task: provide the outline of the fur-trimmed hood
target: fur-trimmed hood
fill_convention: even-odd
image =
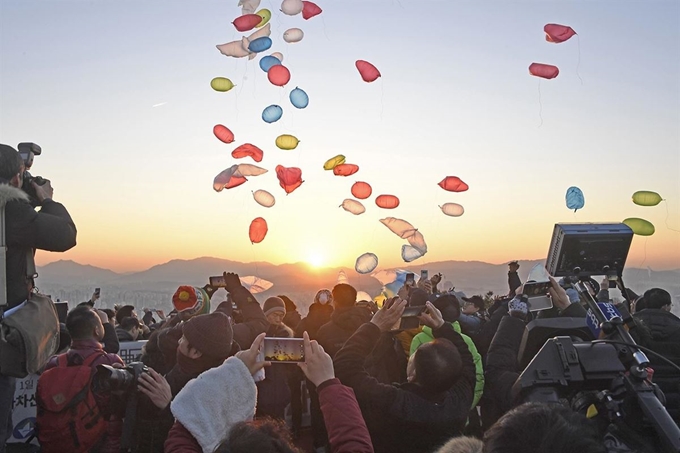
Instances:
[[[24,201],[29,202],[29,196],[22,190],[8,184],[0,184],[0,208],[3,208],[8,202],[13,201]]]

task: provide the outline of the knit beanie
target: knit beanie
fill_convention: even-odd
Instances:
[[[206,356],[217,358],[228,358],[232,349],[233,331],[229,317],[222,313],[218,312],[214,313],[196,316],[183,324],[182,333],[192,347],[196,349]]]
[[[263,311],[266,317],[270,314],[275,312],[279,312],[285,315],[286,313],[286,307],[284,302],[281,298],[277,297],[269,297],[265,302],[263,307]]]

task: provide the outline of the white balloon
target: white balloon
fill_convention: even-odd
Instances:
[[[274,206],[275,202],[275,197],[270,193],[264,190],[256,190],[253,194],[255,201],[262,206],[268,208]]]
[[[464,209],[462,205],[455,203],[446,203],[440,207],[443,213],[449,216],[456,217],[462,216],[464,212]]]
[[[227,186],[237,169],[239,165],[233,165],[227,169],[226,169],[221,172],[214,178],[213,187],[214,191],[220,192]]]
[[[427,245],[421,232],[416,230],[414,234],[407,238],[410,245],[417,250],[423,255],[427,252]]]
[[[255,12],[258,7],[260,3],[260,0],[239,0],[238,6],[243,8],[242,9],[242,15],[251,14],[255,13]]]
[[[266,25],[251,34],[247,37],[249,42],[262,37],[269,37],[271,34],[271,23],[267,23]]]
[[[356,302],[365,301],[371,302],[373,299],[369,294],[364,291],[358,291],[357,293]]]
[[[407,245],[403,245],[401,252],[402,258],[405,262],[411,262],[423,256],[424,254],[414,247]]]
[[[243,286],[251,292],[251,294],[255,294],[263,292],[268,290],[273,287],[273,283],[255,276],[247,276],[239,278]]]
[[[345,199],[341,206],[344,210],[351,213],[355,215],[359,215],[365,212],[365,208],[363,204],[358,201],[351,199]]]
[[[268,170],[257,166],[252,164],[239,164],[236,171],[234,173],[235,176],[239,176],[243,177],[250,176],[258,176],[268,172]]]
[[[378,263],[378,258],[374,253],[367,252],[357,258],[355,265],[355,269],[358,273],[362,274],[366,274],[371,272],[377,267]]]
[[[407,239],[414,235],[418,230],[411,224],[405,220],[399,219],[392,217],[387,218],[379,220],[394,233],[403,239]]]
[[[224,55],[239,58],[248,56],[252,53],[248,49],[248,44],[244,49],[242,40],[238,40],[216,46],[219,51]]]
[[[281,5],[281,10],[284,14],[292,16],[301,13],[304,7],[302,0],[284,0]]]
[[[304,36],[304,32],[301,29],[297,28],[293,28],[286,30],[283,35],[284,42],[285,41],[289,43],[294,43],[298,42],[302,40]]]
[[[346,283],[344,284],[349,284],[349,281],[345,272],[343,271],[345,270],[340,270],[338,274],[337,283],[337,284]]]
[[[271,54],[271,56],[276,58],[281,62],[283,62],[283,57],[282,53],[278,52],[275,52]]]

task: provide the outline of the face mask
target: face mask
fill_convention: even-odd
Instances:
[[[318,298],[318,302],[322,304],[324,304],[328,303],[329,299],[328,293],[324,292],[323,292],[319,294]]]

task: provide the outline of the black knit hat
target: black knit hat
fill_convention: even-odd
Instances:
[[[214,312],[214,313],[196,316],[183,324],[182,331],[183,335],[191,346],[201,352],[205,356],[213,358],[222,358],[226,359],[230,354],[232,348],[233,332],[230,320],[228,316],[220,312]]]
[[[279,297],[269,297],[265,302],[263,307],[263,311],[266,317],[270,314],[278,311],[285,315],[287,313],[285,304],[283,300]]]

